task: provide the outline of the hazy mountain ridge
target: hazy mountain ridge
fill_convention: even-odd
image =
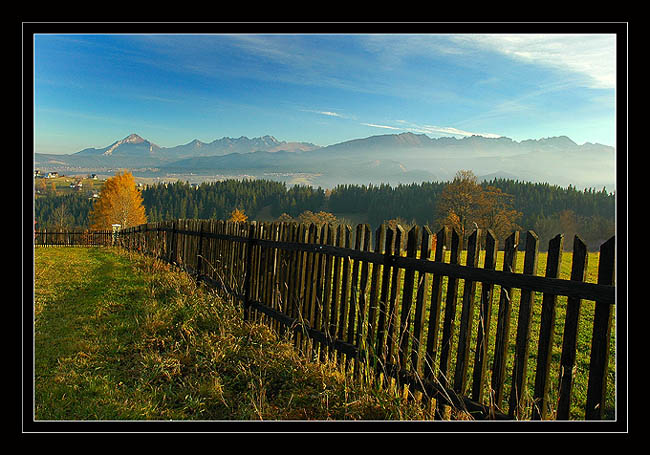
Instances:
[[[161,148],[157,145],[149,141],[144,139],[136,134],[130,134],[130,135],[121,140],[115,142],[109,146],[101,149],[92,148],[88,148],[78,152],[74,155],[85,156],[95,156],[99,155],[108,156],[116,156],[120,155],[133,157],[136,156],[154,156]]]
[[[249,139],[246,135],[236,139],[234,138],[226,137],[206,143],[196,139],[186,144],[167,148],[162,148],[159,152],[162,157],[172,159],[178,159],[202,156],[221,156],[233,153],[250,153],[260,151],[274,152],[283,151],[291,152],[312,150],[320,147],[311,143],[301,142],[293,142],[279,141],[274,137],[269,135],[261,137]]]
[[[459,169],[470,169],[477,175],[511,175],[520,180],[599,188],[606,186],[613,189],[615,185],[615,151],[613,147],[591,143],[579,145],[566,136],[516,141],[506,137],[492,138],[473,136],[458,139],[451,137],[431,138],[424,134],[402,133],[372,136],[343,142],[323,147],[308,143],[279,141],[272,136],[231,138],[226,137],[207,143],[196,140],[179,146],[164,148],[133,134],[102,149],[89,148],[71,155],[55,155],[35,154],[35,166],[66,166],[92,168],[157,168],[159,172],[173,173],[226,174],[231,171],[246,172],[255,175],[266,173],[309,173],[314,175],[310,182],[315,185],[331,186],[341,183],[404,183],[451,179]]]

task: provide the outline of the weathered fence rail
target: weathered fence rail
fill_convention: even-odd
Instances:
[[[39,230],[34,232],[34,246],[111,246],[114,242],[114,233],[110,230],[94,230],[96,231],[84,230],[56,231]]]
[[[602,419],[609,385],[608,370],[615,299],[614,273],[615,245],[614,236],[600,247],[597,283],[584,283],[588,257],[585,244],[575,236],[570,280],[559,278],[564,239],[561,234],[550,240],[544,277],[538,275],[538,239],[533,231],[526,232],[522,274],[517,272],[519,232],[515,232],[504,242],[502,270],[496,270],[498,243],[491,230],[486,232],[483,250],[479,244],[480,230],[468,237],[465,264],[461,264],[463,241],[455,230],[442,229],[434,235],[428,228],[413,227],[407,234],[399,225],[394,230],[381,225],[373,236],[368,225],[357,225],[354,237],[350,226],[310,225],[291,223],[235,223],[212,220],[181,220],[142,225],[120,231],[119,244],[126,248],[147,253],[184,267],[202,281],[223,289],[243,303],[244,318],[263,321],[281,333],[292,333],[295,345],[312,358],[336,361],[360,378],[390,382],[421,393],[424,400],[435,399],[436,413],[443,417],[449,405],[480,419],[569,419],[578,367],[577,353],[588,357],[586,397],[582,403],[585,419]],[[590,327],[590,353],[578,350],[579,323]]]

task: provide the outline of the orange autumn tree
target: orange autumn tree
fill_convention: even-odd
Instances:
[[[454,180],[445,186],[439,199],[438,206],[438,220],[440,225],[456,229],[464,240],[476,228],[491,229],[499,239],[504,239],[513,231],[518,229],[517,220],[522,217],[522,213],[514,209],[514,197],[494,187],[488,186],[484,188],[472,171],[462,170],[455,175]]]
[[[246,222],[248,218],[244,211],[237,208],[235,208],[231,213],[231,215],[228,221],[239,222]]]
[[[133,175],[129,171],[125,171],[117,173],[114,177],[107,179],[98,199],[93,205],[90,215],[90,221],[91,229],[101,230],[110,229],[112,224],[119,224],[124,228],[139,225],[147,222],[142,196],[136,185]]]

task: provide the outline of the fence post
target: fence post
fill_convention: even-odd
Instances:
[[[361,369],[367,367],[366,355],[365,334],[367,330],[367,316],[369,303],[367,294],[369,281],[368,278],[369,266],[368,262],[363,261],[361,265],[361,275],[358,293],[358,307],[356,337],[355,344],[359,350],[354,360],[354,369],[357,380],[361,379]],[[369,224],[363,225],[363,251],[370,251],[371,245],[372,235]],[[362,360],[363,365],[360,364],[360,359]],[[365,358],[361,358],[362,354]]]
[[[376,338],[378,318],[379,302],[379,285],[381,268],[381,264],[375,263],[372,267],[371,283],[370,290],[368,314],[368,327],[366,336],[365,349],[366,353],[365,358],[368,368],[372,368],[376,367],[377,352],[373,343]],[[375,233],[375,241],[374,252],[379,254],[383,253],[386,231],[385,225],[381,224],[377,229]]]
[[[199,236],[197,250],[196,256],[197,254],[196,276],[197,282],[201,282],[202,273],[201,275],[202,267],[202,247],[203,241],[204,223],[201,221],[199,221],[200,228],[199,231]]]
[[[500,410],[502,404],[506,365],[506,357],[508,352],[512,303],[510,298],[511,288],[502,286],[501,288],[497,318],[497,325],[495,337],[494,357],[492,370],[491,385],[491,405]],[[505,240],[504,251],[503,271],[511,273],[515,271],[517,267],[517,248],[519,241],[519,231],[515,231]]]
[[[417,282],[416,303],[413,328],[413,337],[411,355],[411,359],[412,371],[417,374],[422,373],[421,359],[425,318],[425,302],[424,302],[426,291],[429,286],[429,274],[420,271]],[[431,253],[431,245],[432,233],[427,226],[423,226],[421,235],[420,256],[420,260],[429,260]]]
[[[552,294],[545,293],[542,301],[536,373],[535,382],[534,402],[532,420],[545,420],[547,415],[548,389],[549,384],[548,380],[551,363],[553,340],[553,334],[555,325],[557,296]],[[549,241],[549,245],[547,258],[546,277],[554,278],[558,278],[562,259],[563,245],[564,236],[559,234]]]
[[[560,370],[558,390],[558,401],[556,413],[556,420],[569,420],[570,401],[573,379],[573,367],[575,363],[577,343],[578,324],[581,306],[581,299],[570,297],[567,300],[567,306],[563,330],[562,350],[560,362]],[[588,255],[586,246],[577,235],[574,237],[573,250],[572,267],[570,279],[574,281],[584,281],[588,264]]]
[[[476,340],[476,345],[472,386],[472,399],[480,404],[483,400],[485,379],[488,360],[488,342],[490,331],[492,315],[493,283],[482,283],[481,290],[481,297],[479,309],[478,330]],[[493,231],[488,228],[485,238],[485,254],[484,269],[489,270],[494,270],[496,265],[497,252],[498,248],[498,241]]]
[[[456,314],[456,308],[459,278],[450,276],[448,281],[441,345],[438,382],[445,388],[449,388],[451,382],[447,376],[450,365],[450,359],[452,343]],[[451,249],[450,264],[459,264],[460,252],[463,241],[457,230],[454,227],[451,232]],[[440,400],[436,404],[435,415],[436,419],[443,419],[446,407]]]
[[[605,398],[609,352],[609,345],[611,329],[612,312],[612,305],[597,301],[595,307],[591,354],[588,383],[586,409],[585,417],[587,420],[602,419],[603,410],[605,403]],[[613,236],[600,247],[600,254],[598,274],[598,285],[610,285],[614,284],[615,266],[615,237]]]
[[[172,227],[171,250],[171,255],[170,256],[172,264],[176,264],[177,260],[177,243],[178,241],[177,236],[178,238],[177,231],[177,221],[173,221],[172,223]]]
[[[111,246],[114,246],[117,239],[118,234],[119,236],[119,231],[121,227],[121,225],[119,224],[112,224],[112,233]]]
[[[466,390],[470,347],[470,341],[473,324],[475,302],[476,282],[465,279],[463,293],[460,325],[459,329],[457,351],[457,357],[454,374],[454,388],[458,394],[464,395]],[[469,236],[467,248],[466,266],[469,267],[477,268],[479,257],[479,238],[481,235],[481,230],[477,229]]]
[[[252,221],[249,225],[248,230],[248,235],[245,267],[244,290],[245,293],[244,298],[244,320],[246,321],[250,319],[250,310],[251,286],[252,264],[253,249],[255,228],[256,228],[256,222]]]
[[[410,338],[413,297],[415,274],[415,270],[411,269],[407,269],[404,274],[404,278],[402,288],[402,299],[401,303],[398,352],[398,363],[400,370],[409,371],[407,360],[409,356],[409,344]],[[417,242],[419,234],[419,226],[413,226],[409,231],[407,235],[407,249],[406,256],[410,258],[416,258],[417,250]]]
[[[521,418],[523,411],[525,393],[527,378],[527,369],[532,308],[534,300],[534,291],[527,289],[522,289],[517,325],[516,344],[510,400],[509,415],[513,417]],[[526,241],[523,274],[536,275],[538,259],[538,237],[534,232],[529,230],[527,233]]]
[[[438,347],[438,331],[440,323],[442,291],[442,275],[438,274],[434,274],[431,286],[430,309],[427,324],[427,337],[424,362],[424,374],[426,379],[430,379],[434,378],[434,361],[437,355]],[[449,229],[444,227],[436,233],[436,243],[434,260],[440,263],[444,263],[444,254],[445,246],[449,237]]]

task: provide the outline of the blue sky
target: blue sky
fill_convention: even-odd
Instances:
[[[597,34],[580,35],[372,34],[250,34],[214,35],[164,34],[74,35],[39,34],[34,36],[34,133],[36,153],[73,153],[88,147],[105,147],[133,132],[165,148],[198,139],[207,143],[223,137],[274,135],[278,140],[311,142],[322,146],[373,135],[404,132],[425,133],[431,137],[472,135],[506,136],[518,141],[565,135],[578,143],[595,142],[614,146],[616,138],[615,118],[616,74],[615,35]]]

